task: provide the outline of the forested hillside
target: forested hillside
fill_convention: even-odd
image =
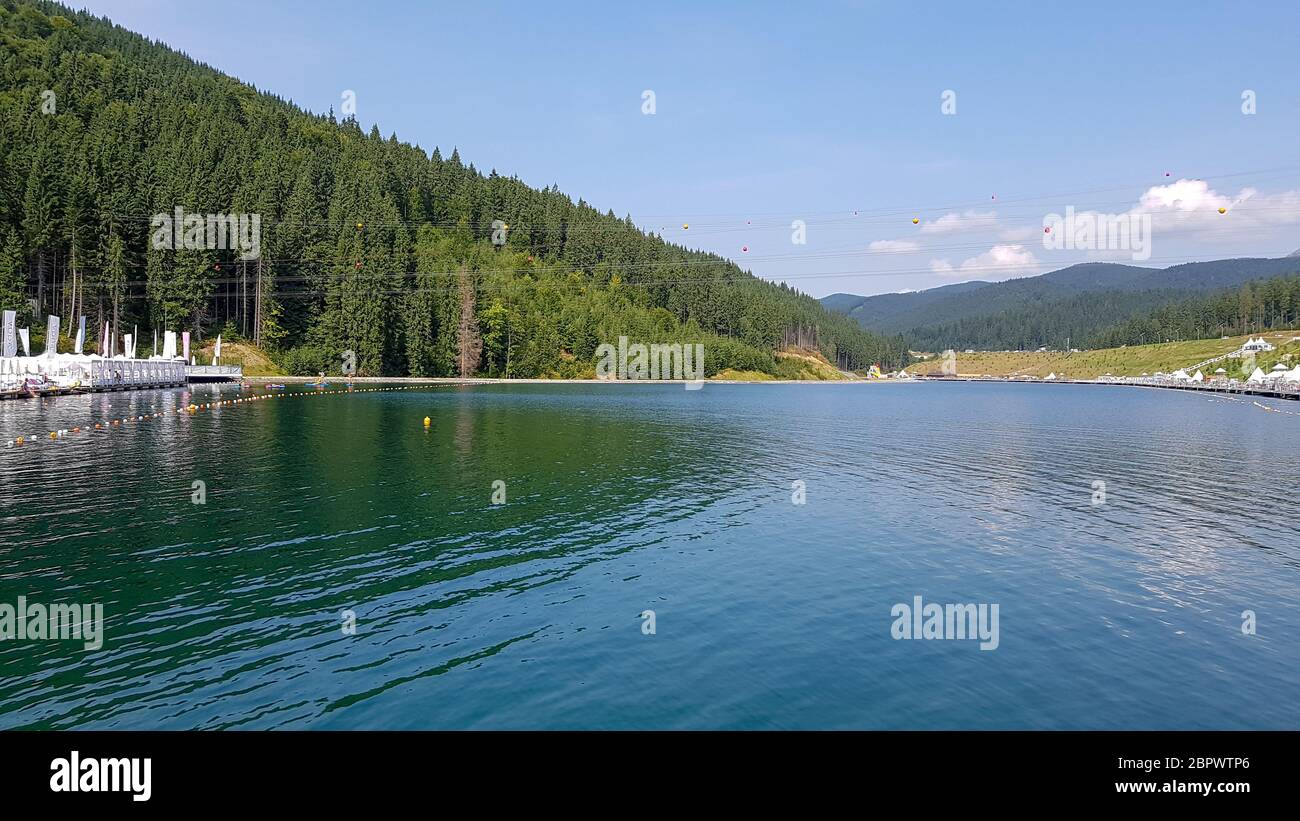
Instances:
[[[992,283],[963,283],[913,293],[880,295],[866,298],[837,294],[822,301],[829,308],[845,311],[865,328],[881,333],[901,333],[913,349],[933,351],[949,348],[993,350],[1051,348],[1099,346],[1100,336],[1121,322],[1146,316],[1153,310],[1204,293],[1242,285],[1266,277],[1300,272],[1300,261],[1292,257],[1279,259],[1245,258],[1189,263],[1158,269],[1110,263],[1084,263],[1037,276]]]
[[[1300,276],[1276,278],[1249,283],[1239,288],[1186,299],[1157,309],[1142,317],[1128,321],[1096,336],[1093,347],[1114,347],[1172,341],[1180,341],[1255,333],[1270,330],[1300,328]]]
[[[773,372],[773,351],[789,343],[817,349],[840,368],[895,367],[906,361],[901,339],[876,336],[796,290],[758,280],[721,257],[675,246],[552,188],[542,191],[450,156],[361,130],[354,120],[309,113],[107,22],[51,3],[0,1],[0,302],[40,328],[43,313],[60,314],[67,329],[84,313],[93,329],[106,319],[117,331],[190,330],[200,340],[220,333],[268,348],[290,371],[338,370],[341,351],[353,350],[361,374],[569,376],[590,372],[596,346],[627,335],[635,341],[704,342],[708,374],[727,368]],[[241,260],[241,249],[154,247],[152,219],[180,207],[188,214],[254,214],[260,219],[260,256]]]

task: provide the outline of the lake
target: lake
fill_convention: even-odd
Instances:
[[[0,603],[102,603],[104,645],[87,651],[79,641],[0,640],[0,728],[619,728],[1300,728],[1300,415],[1264,412],[1247,400],[1125,387],[958,383],[761,385],[555,385],[456,387],[287,398],[175,414],[185,403],[242,395],[234,386],[0,402],[0,441],[38,433],[36,441],[0,451]],[[973,638],[894,638],[919,596],[923,604],[997,605],[997,647]],[[48,431],[158,411],[167,415],[49,441]]]

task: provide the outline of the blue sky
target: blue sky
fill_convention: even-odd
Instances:
[[[1039,273],[1088,259],[1133,261],[1134,248],[1098,251],[1045,248],[1044,219],[1067,210],[1153,217],[1145,266],[1230,256],[1282,256],[1300,247],[1300,49],[1300,5],[1288,1],[1245,4],[880,2],[776,3],[576,3],[275,2],[239,0],[200,6],[168,0],[85,0],[90,10],[313,111],[339,110],[344,90],[355,91],[359,121],[429,150],[458,148],[464,161],[579,197],[683,244],[724,254],[761,277],[786,281],[818,297],[836,291],[869,294]],[[955,91],[955,115],[941,112],[942,94]],[[655,113],[643,114],[643,91],[655,92]],[[1244,91],[1254,91],[1255,114],[1242,113]],[[805,244],[795,243],[794,220],[803,220]]]

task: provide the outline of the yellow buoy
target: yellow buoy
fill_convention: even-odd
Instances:
[[[426,416],[423,420],[423,425],[427,428],[431,426],[431,421],[430,417]]]
[[[1222,214],[1226,213],[1226,208],[1222,207],[1221,206],[1218,210],[1219,213]]]
[[[919,224],[919,218],[913,218],[912,220],[913,224]]]

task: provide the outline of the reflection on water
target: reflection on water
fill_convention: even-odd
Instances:
[[[104,649],[85,653],[76,642],[0,642],[0,727],[176,728],[691,727],[1297,727],[1300,536],[1284,509],[1298,497],[1296,417],[1180,393],[1061,385],[918,384],[770,386],[493,386],[283,399],[175,415],[191,398],[178,390],[0,403],[0,440],[161,411],[164,417],[0,451],[0,603],[100,601],[107,617]],[[999,603],[1002,642],[990,653],[962,641],[892,641],[890,608],[918,594],[927,601]],[[1258,635],[1241,634],[1244,609],[1258,613]],[[656,634],[642,635],[640,612],[656,611]],[[506,482],[508,504],[491,504],[493,480]],[[793,481],[806,482],[807,504],[791,504]],[[191,503],[193,481],[206,483],[206,505]],[[1106,504],[1092,504],[1095,480],[1106,481]],[[356,635],[343,631],[342,611],[356,612]]]

